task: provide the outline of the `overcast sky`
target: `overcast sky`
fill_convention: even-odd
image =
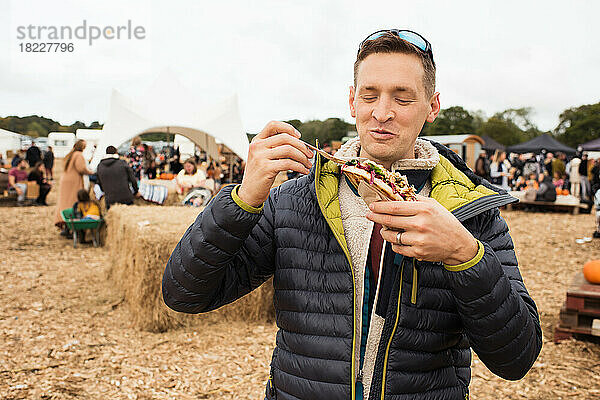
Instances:
[[[342,118],[352,123],[347,104],[348,88],[352,81],[352,67],[359,42],[371,32],[384,28],[408,28],[421,33],[431,42],[438,70],[437,86],[443,108],[459,104],[469,110],[483,110],[487,116],[507,108],[534,107],[533,119],[542,130],[554,129],[563,109],[600,101],[600,29],[600,1],[400,1],[190,1],[62,1],[0,0],[0,116],[38,114],[69,124],[76,120],[104,122],[108,114],[110,94],[113,87],[131,97],[144,91],[165,68],[170,68],[183,84],[205,101],[216,102],[237,92],[244,129],[251,132],[259,131],[268,120]],[[88,25],[105,26],[126,25],[128,20],[145,29],[145,40],[98,40],[91,46],[77,39],[73,53],[21,53],[19,45],[28,41],[17,39],[17,27],[32,25],[80,26],[85,18]]]

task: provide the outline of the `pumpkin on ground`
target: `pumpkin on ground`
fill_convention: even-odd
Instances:
[[[585,263],[583,269],[583,273],[585,278],[588,282],[596,284],[600,284],[600,260],[592,260]]]

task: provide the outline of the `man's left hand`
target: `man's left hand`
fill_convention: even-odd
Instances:
[[[477,254],[478,248],[477,241],[467,229],[458,221],[454,215],[435,200],[424,196],[417,195],[417,201],[380,201],[371,203],[371,212],[366,213],[368,219],[385,227],[381,230],[382,238],[391,243],[393,251],[408,257],[413,257],[419,260],[441,262],[447,265],[457,265],[469,261]],[[401,238],[402,245],[397,243],[397,233],[402,231]]]

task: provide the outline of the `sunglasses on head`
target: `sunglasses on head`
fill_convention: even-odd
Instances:
[[[376,39],[385,35],[394,35],[403,40],[415,46],[424,53],[428,55],[433,63],[433,57],[431,44],[422,36],[414,31],[406,30],[390,29],[382,30],[375,32],[370,35],[360,43],[359,49],[359,53],[362,48],[366,42]]]

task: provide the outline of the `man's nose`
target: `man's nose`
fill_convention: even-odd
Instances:
[[[372,115],[378,122],[386,122],[389,120],[393,119],[395,115],[392,109],[390,100],[383,97],[381,97],[378,101],[373,110]]]

